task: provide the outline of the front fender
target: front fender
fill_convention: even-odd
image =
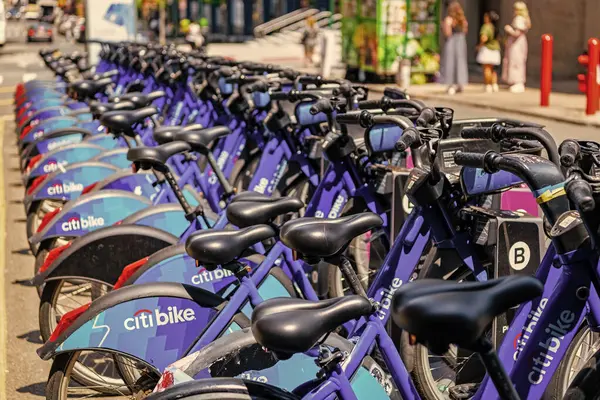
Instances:
[[[132,263],[150,255],[159,250],[176,243],[178,239],[172,235],[154,228],[142,226],[128,225],[117,225],[97,230],[74,240],[62,252],[58,249],[60,255],[53,260],[49,265],[43,265],[39,272],[33,279],[34,284],[41,285],[44,281],[77,277],[103,282],[112,285],[116,283],[124,267]]]
[[[62,171],[58,171],[47,175],[43,181],[36,186],[31,186],[28,190],[24,200],[26,212],[28,213],[33,203],[41,200],[50,199],[58,200],[66,202],[74,199],[80,196],[84,188],[91,184],[102,180],[120,170],[120,169],[110,164],[95,162],[84,162],[68,166]]]
[[[78,350],[96,350],[100,349],[129,355],[142,360],[153,366],[158,373],[171,363],[182,357],[217,313],[217,308],[223,307],[224,301],[221,297],[194,287],[176,283],[154,283],[152,284],[132,286],[111,292],[91,303],[71,312],[70,318],[63,317],[57,327],[56,332],[37,352],[42,359],[47,360],[59,353]]]
[[[130,192],[115,190],[108,190],[100,192],[95,192],[84,195],[75,200],[68,203],[38,232],[28,240],[33,244],[38,244],[45,240],[57,237],[78,237],[93,231],[110,226],[145,208],[149,208],[152,204],[150,200],[144,197],[136,195]]]

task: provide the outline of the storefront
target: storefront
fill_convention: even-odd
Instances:
[[[439,70],[440,46],[439,38],[440,0],[342,0],[341,7],[343,16],[342,25],[342,57],[348,68],[350,78],[355,77],[359,70],[382,77],[394,75],[398,72],[400,58],[410,60],[412,67],[412,80],[417,83],[433,79]]]

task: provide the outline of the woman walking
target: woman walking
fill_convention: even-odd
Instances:
[[[485,91],[489,93],[499,91],[498,82],[498,76],[495,67],[501,64],[500,44],[496,38],[496,30],[495,23],[499,18],[498,14],[493,11],[491,11],[484,14],[483,20],[483,24],[480,30],[480,41],[478,47],[477,62],[482,65],[484,74]]]
[[[446,42],[444,48],[442,62],[442,75],[446,84],[448,85],[448,94],[453,95],[458,92],[461,92],[468,81],[467,51],[466,34],[468,30],[468,24],[462,7],[458,1],[454,1],[448,5],[448,14],[443,22],[442,31],[446,38]]]
[[[528,44],[526,34],[531,27],[531,22],[526,4],[522,1],[518,1],[514,3],[514,17],[511,24],[505,26],[505,30],[508,36],[503,63],[503,70],[502,77],[504,81],[510,85],[510,91],[514,93],[521,93],[525,91],[526,73],[526,67],[528,52]]]

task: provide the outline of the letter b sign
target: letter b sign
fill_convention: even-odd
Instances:
[[[527,267],[529,263],[531,255],[530,249],[527,243],[520,241],[513,244],[510,248],[508,253],[509,261],[510,266],[515,270],[520,271]]]

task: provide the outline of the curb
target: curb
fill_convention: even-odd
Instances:
[[[577,125],[589,127],[600,127],[600,121],[586,121],[585,119],[567,118],[557,116],[541,114],[532,111],[524,110],[516,110],[512,108],[500,105],[492,105],[475,102],[461,98],[461,96],[455,96],[451,99],[448,99],[448,97],[429,94],[418,93],[414,94],[416,98],[426,100],[432,100],[442,102],[449,102],[481,109],[488,109],[516,114],[559,122]],[[383,88],[379,86],[374,87],[369,87],[369,91],[376,93],[383,93]]]

